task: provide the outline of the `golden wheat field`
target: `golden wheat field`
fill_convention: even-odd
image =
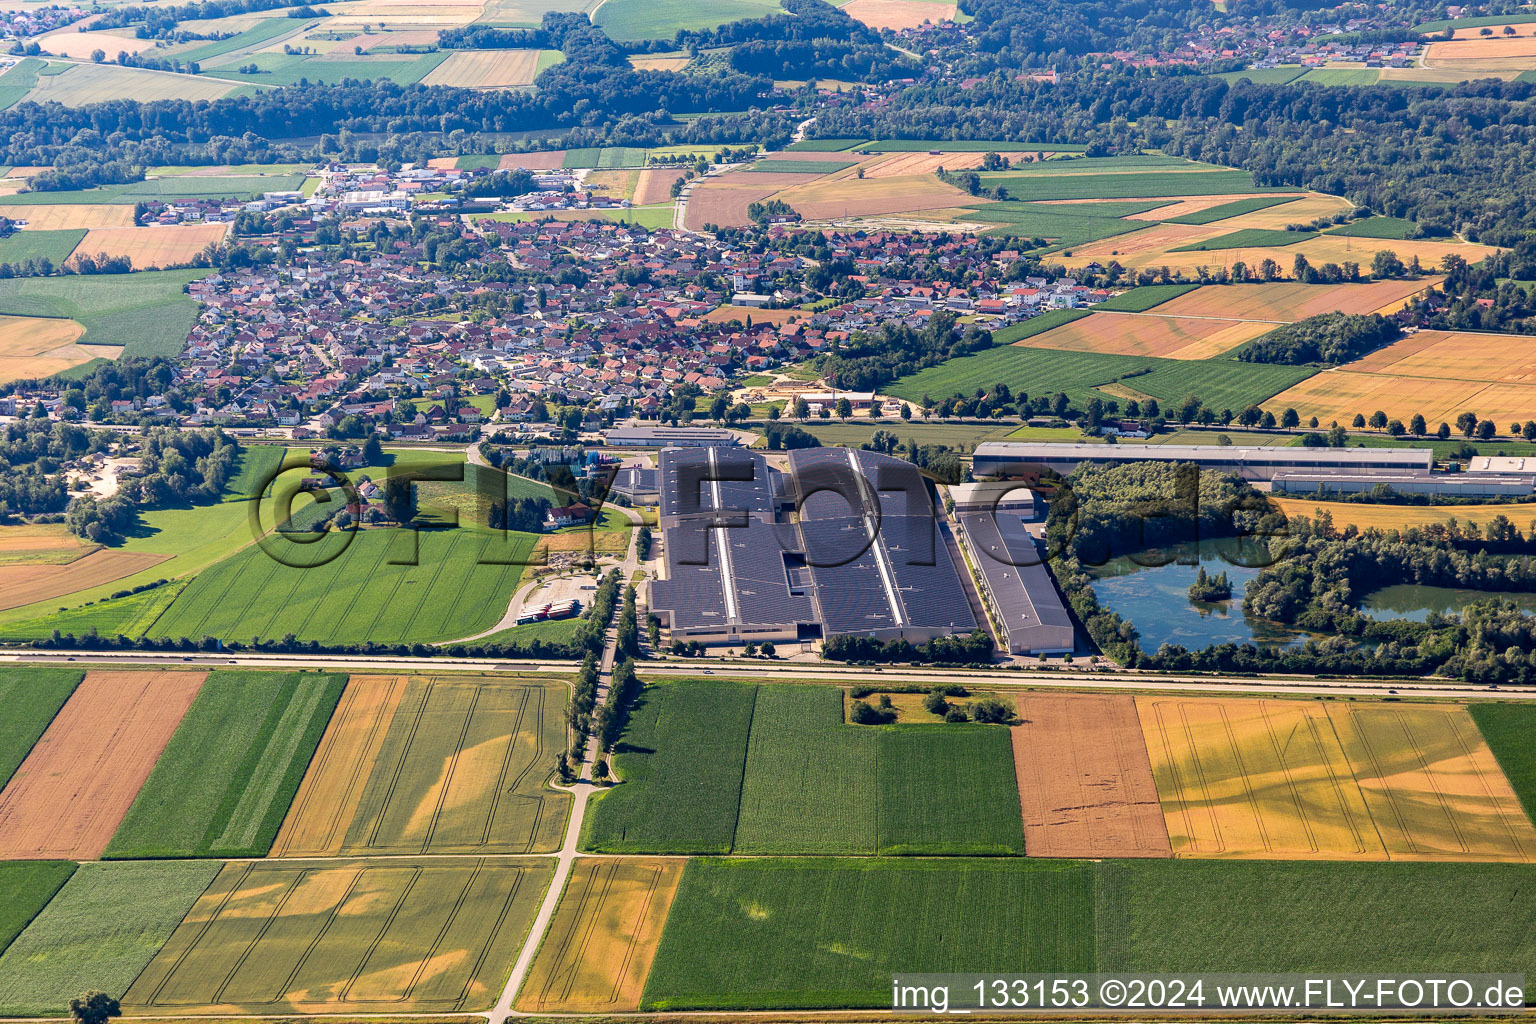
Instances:
[[[229,229],[229,224],[212,223],[208,224],[166,225],[131,227],[92,228],[76,248],[76,254],[124,256],[130,259],[135,270],[185,265],[210,245],[222,243]]]
[[[455,51],[422,79],[423,84],[450,86],[478,89],[501,89],[532,85],[536,73],[539,50]]]
[[[1325,513],[1337,527],[1352,525],[1360,529],[1398,530],[1431,525],[1447,525],[1453,522],[1483,526],[1502,515],[1525,533],[1536,526],[1536,504],[1474,504],[1447,506],[1421,506],[1379,505],[1351,502],[1331,502],[1302,497],[1284,497],[1271,495],[1268,500],[1289,517],[1317,518]]]
[[[1027,347],[1113,354],[1136,355],[1178,359],[1205,359],[1227,352],[1273,329],[1272,323],[1105,312],[1095,312],[1086,317],[1015,343]]]

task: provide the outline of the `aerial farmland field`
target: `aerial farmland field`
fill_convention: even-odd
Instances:
[[[191,671],[137,671],[91,670],[73,692],[0,792],[0,859],[93,859],[103,852],[200,687],[206,673]],[[116,729],[102,736],[100,722],[112,721]]]
[[[208,677],[104,853],[107,858],[153,858],[201,856],[261,856],[267,853],[342,691],[345,677],[334,675],[214,671]],[[207,757],[210,750],[221,751],[217,760]]]
[[[1536,708],[1500,703],[1473,703],[1468,709],[1480,732],[1495,756],[1501,769],[1519,797],[1529,817],[1536,822],[1536,749],[1529,741],[1536,723]]]
[[[0,955],[47,904],[74,872],[76,865],[68,861],[13,861],[0,863]]]
[[[680,859],[584,858],[576,862],[552,923],[517,1001],[517,1008],[525,1013],[630,1011],[639,1009],[645,983],[686,862]]]
[[[777,1007],[888,1007],[891,975],[919,963],[927,971],[1089,971],[1095,963],[1093,866],[1069,861],[930,859],[804,859],[692,860],[686,867],[645,989],[644,1006],[655,1009]]]
[[[755,685],[712,680],[650,684],[638,695],[626,730],[614,753],[614,768],[625,784],[609,790],[588,805],[583,846],[588,849],[608,853],[639,852],[726,853],[732,849],[738,814],[749,731],[759,690]]]
[[[91,346],[118,346],[130,356],[178,356],[197,312],[195,303],[182,292],[185,283],[207,274],[207,270],[169,270],[122,275],[78,276],[0,280],[0,313],[21,316],[61,317],[75,320],[86,328],[79,343]]]
[[[555,755],[565,744],[561,713],[565,688],[552,682],[498,678],[411,678],[392,676],[355,676],[350,680],[272,848],[274,857],[450,853],[465,854],[538,853],[555,849],[569,809],[569,796],[546,787]]]
[[[1175,856],[1349,859],[1536,860],[1536,832],[1463,707],[1330,706],[1296,701],[1233,701],[1139,697],[1137,703]],[[1256,778],[1285,778],[1286,787],[1257,787]]]
[[[1034,857],[1171,857],[1169,841],[1133,699],[1129,696],[1036,694],[1018,697],[1020,724],[1011,730],[1024,819],[1026,854]]]
[[[83,670],[65,667],[7,666],[0,673],[0,706],[6,707],[6,722],[0,733],[0,791],[8,782],[83,678]]]
[[[462,528],[423,532],[416,564],[402,564],[412,556],[410,538],[399,531],[363,531],[328,535],[319,543],[345,547],[341,554],[317,569],[283,564],[261,547],[250,547],[199,575],[152,629],[155,636],[215,636],[246,640],[256,635],[276,640],[288,633],[327,644],[448,641],[481,632],[502,618],[534,543],[530,535],[512,533],[504,543],[499,534]]]
[[[1035,348],[1168,358],[1178,360],[1200,360],[1224,354],[1273,329],[1273,324],[1209,318],[1181,318],[1164,315],[1147,316],[1096,311],[1086,318],[1016,343]]]
[[[125,993],[221,869],[213,862],[175,861],[132,863],[88,863],[80,865],[56,895],[0,957],[0,1014],[11,1016],[63,1015],[69,1000],[92,988]]]
[[[548,860],[469,859],[440,861],[403,859],[365,861],[333,860],[319,865],[262,861],[227,864],[122,999],[137,1014],[454,1011],[485,1008],[494,1003],[553,871]]]

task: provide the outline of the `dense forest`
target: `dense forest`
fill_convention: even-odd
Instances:
[[[1358,358],[1401,337],[1402,331],[1397,322],[1378,315],[1355,315],[1330,312],[1278,328],[1251,342],[1237,353],[1237,359],[1250,362],[1291,364],[1318,363],[1333,366]]]

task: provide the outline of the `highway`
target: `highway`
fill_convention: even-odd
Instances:
[[[643,678],[707,675],[787,681],[809,680],[846,684],[883,682],[909,684],[957,683],[970,686],[1080,689],[1110,691],[1209,692],[1300,696],[1409,697],[1445,699],[1492,698],[1536,701],[1536,686],[1489,686],[1449,680],[1320,678],[1295,676],[1227,677],[1100,670],[1038,670],[848,666],[802,661],[671,659],[637,663],[637,673]],[[577,663],[567,661],[368,655],[261,654],[244,652],[54,651],[0,650],[0,663],[131,665],[174,665],[347,672],[519,672],[533,674],[571,674]]]

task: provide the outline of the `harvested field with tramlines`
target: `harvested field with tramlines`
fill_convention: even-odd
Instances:
[[[852,0],[840,8],[849,16],[873,28],[899,30],[917,28],[926,22],[937,23],[942,20],[953,20],[956,12],[955,4],[934,0]]]
[[[139,1016],[199,1013],[442,1012],[482,1009],[494,1004],[552,874],[552,862],[468,858],[454,861],[399,859],[302,864],[267,861],[229,862],[122,999]]]
[[[1273,324],[1257,322],[1109,312],[1095,312],[1084,318],[1015,343],[1026,347],[1115,354],[1152,356],[1182,360],[1206,359],[1223,354],[1273,329]]]
[[[82,325],[67,319],[13,317],[0,316],[0,384],[18,380],[47,378],[71,367],[85,363],[102,354],[74,343],[83,333]]]
[[[1016,697],[1021,724],[1012,729],[1013,749],[1023,814],[1026,855],[1033,857],[1166,857],[1172,854],[1133,697],[1126,696],[1035,693]]]
[[[66,564],[0,564],[0,610],[18,607],[75,593],[92,587],[122,579],[157,565],[169,556],[144,552],[132,552],[114,549],[97,549]]]
[[[209,246],[223,243],[229,229],[229,224],[201,224],[197,225],[163,225],[140,227],[97,228],[89,230],[76,249],[77,254],[95,256],[101,252],[113,257],[129,257],[135,270],[186,265]]]
[[[0,794],[0,859],[96,859],[103,852],[202,684],[206,673],[178,671],[118,671],[92,670],[76,688]]]
[[[585,858],[576,861],[566,888],[516,1003],[517,1010],[534,1014],[572,1012],[605,1013],[639,1010],[642,994],[685,863],[683,859]]]
[[[478,89],[501,89],[531,85],[537,72],[539,51],[535,49],[521,50],[456,51],[421,79],[424,85],[439,85]]]
[[[126,228],[134,226],[133,204],[67,204],[7,205],[2,214],[10,219],[27,222],[28,230],[67,230],[118,227]]]
[[[1464,504],[1433,506],[1411,506],[1321,501],[1304,497],[1283,497],[1271,495],[1267,499],[1289,517],[1317,518],[1319,511],[1327,513],[1337,528],[1353,525],[1360,529],[1400,530],[1413,527],[1454,523],[1484,525],[1502,516],[1527,533],[1536,525],[1536,504]]]
[[[1466,410],[1500,425],[1536,417],[1536,348],[1527,337],[1423,330],[1336,369],[1324,371],[1277,395],[1264,405],[1277,411],[1293,406],[1304,419],[1315,415],[1324,423],[1337,419],[1347,423],[1358,411],[1368,415],[1378,409],[1406,423],[1415,413],[1424,415],[1432,426],[1442,422],[1454,424],[1458,414]]]
[[[83,678],[83,671],[75,668],[23,666],[6,666],[0,673],[0,707],[5,707],[6,725],[0,732],[0,789],[8,782]]]
[[[1463,706],[1334,706],[1298,701],[1201,699],[1138,697],[1137,704],[1175,856],[1298,859],[1411,859],[1536,861],[1536,832]]]
[[[1396,312],[1411,297],[1443,282],[1439,277],[1414,280],[1385,280],[1356,284],[1322,285],[1287,282],[1224,285],[1203,287],[1176,297],[1158,306],[1156,312],[1161,315],[1217,317],[1242,320],[1261,320],[1273,323],[1289,323],[1331,311],[1358,314]]]
[[[745,226],[750,223],[747,213],[750,204],[763,201],[788,184],[801,179],[800,175],[789,174],[783,175],[762,173],[744,177],[770,180],[749,184],[741,183],[735,176],[728,185],[724,178],[707,180],[693,187],[686,204],[685,223],[690,230],[701,230],[707,223],[722,226]]]
[[[514,679],[429,679],[395,676],[356,676],[349,682],[271,851],[274,857],[447,853],[498,854],[547,852],[557,848],[570,797],[545,786],[556,753],[564,743],[562,686]]]
[[[1164,237],[1151,235],[1156,228],[1130,235],[1122,235],[1076,247],[1059,258],[1067,267],[1080,267],[1091,262],[1106,263],[1113,259],[1129,270],[1170,268],[1194,273],[1200,268],[1230,267],[1241,261],[1253,272],[1266,259],[1273,259],[1288,272],[1297,254],[1304,255],[1313,266],[1353,262],[1368,267],[1376,251],[1393,250],[1405,263],[1417,258],[1425,268],[1438,266],[1447,255],[1456,255],[1473,264],[1498,252],[1494,247],[1453,239],[1375,240],[1325,234],[1283,245],[1247,245],[1237,248],[1180,251],[1181,246],[1259,226],[1248,222],[1248,214],[1204,225],[1198,237],[1185,237],[1172,244],[1148,244],[1150,240],[1162,241]],[[1292,214],[1265,216],[1258,214],[1266,223],[1278,216],[1291,223]],[[1180,178],[1198,178],[1210,175],[1184,175]]]
[[[931,175],[899,175],[877,179],[844,176],[800,184],[785,189],[774,197],[787,203],[805,218],[811,220],[898,215],[922,210],[958,207],[971,200],[965,193]]]

